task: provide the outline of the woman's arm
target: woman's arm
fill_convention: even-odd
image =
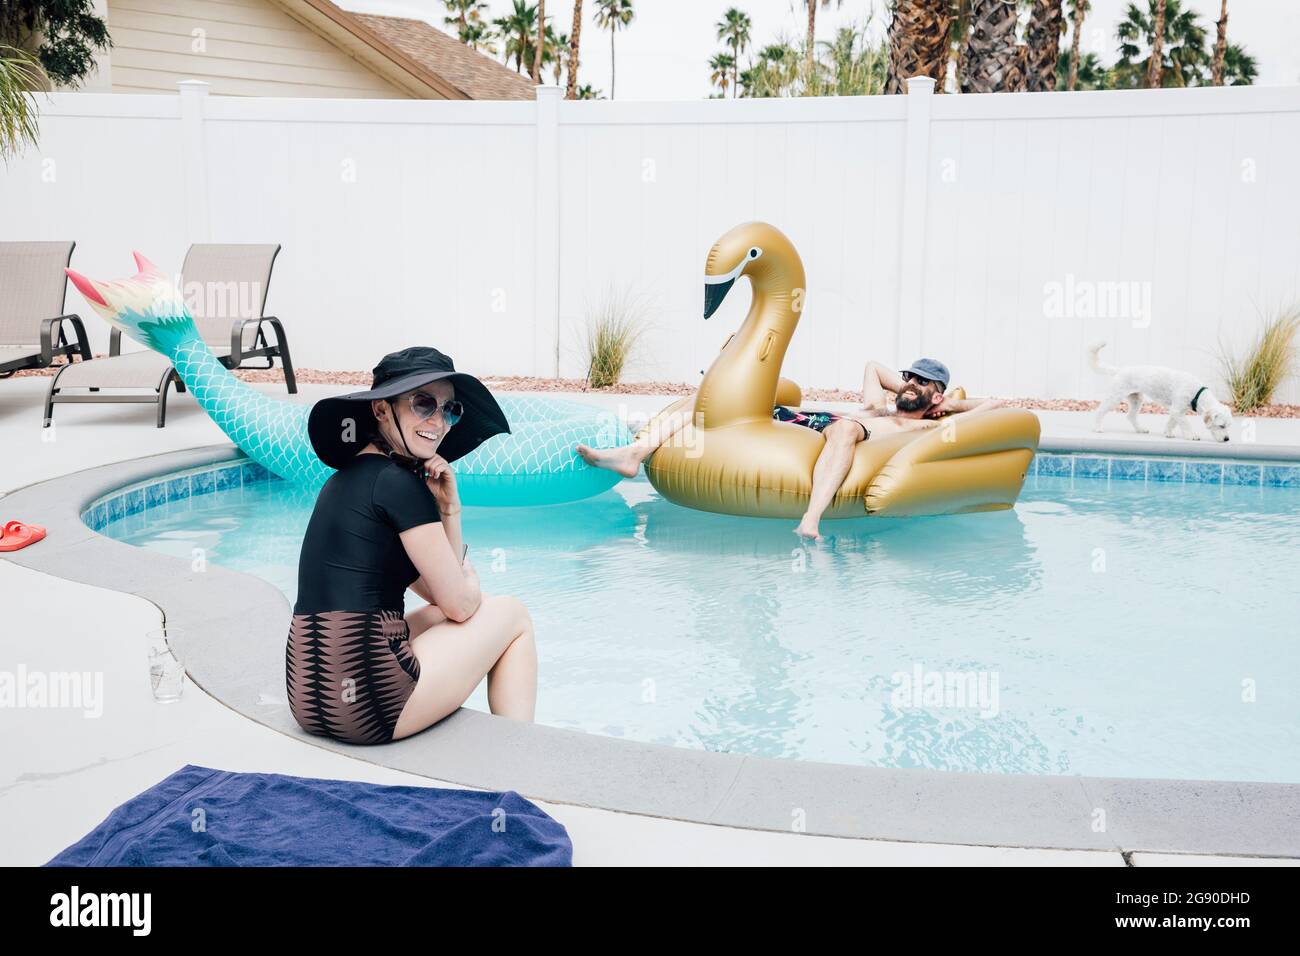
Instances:
[[[430,604],[434,604],[432,594],[427,584],[421,576],[411,584],[409,589],[426,602]]]
[[[454,506],[450,506],[446,509],[440,508],[443,526],[454,555],[459,559],[464,552],[461,523],[460,505],[458,501]]]
[[[438,607],[451,621],[466,621],[477,611],[482,599],[478,576],[470,562],[466,561],[462,564],[459,551],[454,549],[442,522],[430,522],[401,532],[400,539],[410,559],[421,577],[417,584],[422,584],[427,593],[415,592]]]

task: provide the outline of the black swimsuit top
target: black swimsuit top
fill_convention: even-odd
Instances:
[[[409,528],[441,520],[436,501],[423,480],[384,456],[366,453],[357,456],[327,480],[318,496],[302,545],[295,615],[343,610],[350,611],[393,610],[403,612],[406,589],[420,577],[398,535]]]

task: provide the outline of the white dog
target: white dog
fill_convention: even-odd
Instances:
[[[1171,439],[1181,432],[1191,439],[1201,439],[1186,422],[1185,413],[1189,410],[1200,415],[1211,438],[1227,443],[1233,419],[1231,411],[1194,377],[1188,373],[1160,366],[1133,366],[1120,368],[1104,365],[1099,361],[1099,352],[1107,343],[1098,342],[1089,347],[1089,362],[1094,371],[1111,376],[1109,388],[1096,413],[1094,430],[1101,432],[1104,417],[1122,401],[1128,404],[1127,418],[1137,433],[1148,433],[1137,421],[1143,396],[1169,409],[1169,416],[1164,429],[1164,436]]]

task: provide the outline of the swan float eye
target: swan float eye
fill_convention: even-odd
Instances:
[[[749,250],[748,255],[748,259],[752,260],[756,259],[762,255],[762,248],[754,247]]]

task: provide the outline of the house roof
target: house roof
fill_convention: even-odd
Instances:
[[[471,99],[510,100],[535,99],[535,84],[529,77],[519,74],[423,21],[398,17],[353,13],[353,17],[391,45],[436,72]]]
[[[535,100],[535,83],[462,43],[421,20],[348,12],[328,0],[273,0],[284,9],[412,96],[426,98],[520,100]]]

